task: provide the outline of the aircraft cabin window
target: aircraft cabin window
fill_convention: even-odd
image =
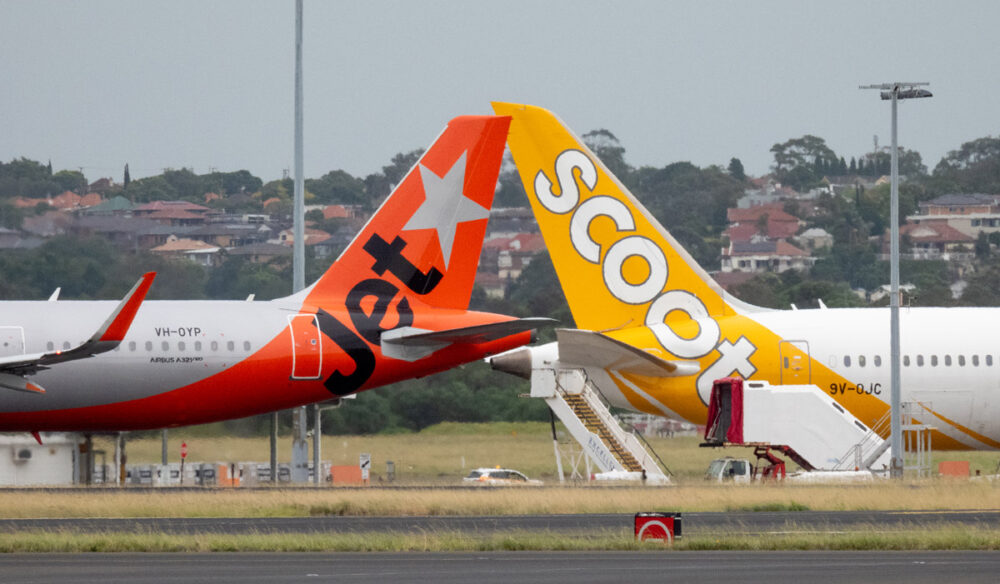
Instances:
[[[910,358],[908,355],[904,355],[906,356],[903,356],[903,365],[908,367],[909,365],[910,367]]]
[[[130,352],[134,352],[136,349],[136,342],[134,341],[130,341],[128,347]]]
[[[986,355],[985,358],[985,363],[988,367],[993,365],[993,356],[991,355]]]
[[[866,365],[866,359],[864,355],[859,355],[858,358],[858,366],[861,367],[865,367]]]
[[[930,362],[931,366],[935,366],[935,368],[938,364],[938,360],[937,355],[932,355],[930,358]]]
[[[153,349],[153,345],[152,341],[148,341],[145,343],[145,347],[146,351],[152,351]]]
[[[216,341],[211,341],[210,346],[211,350],[213,351],[217,351],[218,349],[218,342]]]
[[[850,356],[845,355],[843,359],[844,366],[849,368],[851,364],[851,360]]]
[[[63,350],[67,350],[70,349],[70,344],[68,341],[64,341],[66,342],[63,342]]]
[[[168,351],[169,349],[169,344],[167,341],[163,341],[161,345],[163,351]]]
[[[873,362],[875,367],[881,367],[881,359],[880,355],[875,355],[873,358]]]
[[[979,360],[979,356],[974,354],[971,358],[972,364],[973,366],[978,367],[980,363]]]
[[[48,341],[46,345],[47,351],[53,351],[54,349],[54,344],[52,341]]]
[[[959,355],[958,358],[958,365],[961,366],[965,366],[966,362],[965,356],[963,355]]]
[[[251,350],[251,343],[248,341],[244,341],[243,345],[244,349],[244,350],[249,351]]]
[[[951,366],[952,364],[951,356],[949,355],[945,355],[944,358],[944,364],[947,366]]]
[[[200,352],[202,349],[202,345],[201,341],[195,341],[194,346],[194,350]]]
[[[228,341],[227,344],[227,349],[230,351],[234,351],[235,349],[235,343],[232,341]]]
[[[917,355],[916,359],[916,363],[918,367],[922,367],[924,364],[924,359],[922,355]]]
[[[181,341],[179,342],[178,343],[178,351],[184,351],[186,347],[186,346],[185,342]]]

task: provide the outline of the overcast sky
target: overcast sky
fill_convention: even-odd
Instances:
[[[900,108],[900,145],[920,151],[929,167],[967,140],[998,133],[1000,83],[996,26],[1000,19],[1000,2],[732,2],[516,1],[304,1],[305,171],[308,178],[341,168],[359,177],[379,170],[396,153],[426,146],[455,115],[491,113],[490,100],[532,103],[552,109],[579,133],[606,127],[620,139],[629,164],[662,166],[675,161],[725,165],[735,155],[753,175],[768,172],[772,144],[809,133],[819,136],[846,159],[871,150],[873,135],[889,144],[890,108],[872,91],[860,91],[857,85],[897,80],[930,82],[935,98],[904,103]],[[0,160],[24,157],[53,163],[54,169],[82,169],[91,180],[107,175],[120,182],[126,161],[134,177],[156,174],[166,167],[188,167],[199,173],[247,169],[267,181],[293,166],[294,1],[54,1],[0,0]]]

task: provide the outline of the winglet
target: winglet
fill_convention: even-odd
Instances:
[[[86,358],[115,349],[125,337],[156,275],[154,271],[143,275],[117,306],[100,328],[86,341],[74,349],[0,357],[0,388],[4,388],[41,394],[45,393],[44,388],[28,380],[27,376],[54,364]]]
[[[128,331],[136,314],[156,276],[156,272],[148,272],[141,277],[98,331],[89,339],[94,342],[121,342]]]

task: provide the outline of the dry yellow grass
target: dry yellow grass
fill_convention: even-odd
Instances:
[[[175,491],[169,489],[139,492],[113,489],[95,491],[69,490],[33,494],[0,491],[0,518],[83,517],[233,517],[351,515],[389,516],[400,515],[492,515],[592,513],[632,513],[642,510],[701,511],[796,509],[825,510],[895,510],[1000,509],[1000,487],[986,482],[932,480],[901,483],[882,482],[860,485],[704,485],[663,488],[582,487],[431,489],[342,488]]]

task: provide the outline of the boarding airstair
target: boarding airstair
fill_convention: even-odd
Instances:
[[[651,483],[665,483],[670,482],[660,462],[643,444],[635,433],[626,431],[613,416],[594,385],[588,379],[584,369],[547,367],[532,370],[531,397],[544,399],[549,407],[598,468],[605,473],[622,473],[622,478],[629,476],[646,480]]]
[[[745,446],[771,448],[784,454],[808,471],[882,471],[888,468],[889,461],[888,442],[880,438],[888,419],[880,420],[876,428],[869,428],[828,395],[814,385],[772,385],[762,381],[747,381],[737,378],[726,378],[715,381],[710,401],[705,438],[707,446]]]
[[[850,446],[839,458],[837,463],[833,465],[832,470],[841,471],[864,469],[869,469],[880,459],[891,446],[891,442],[880,437],[889,434],[891,413],[888,409],[885,414],[875,422],[858,442]]]

